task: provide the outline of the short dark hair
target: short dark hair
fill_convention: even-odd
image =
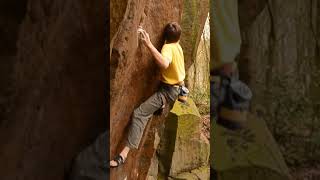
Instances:
[[[181,33],[181,29],[180,25],[176,22],[170,22],[172,23],[168,23],[164,29],[164,37],[168,44],[169,43],[174,43],[179,41]]]

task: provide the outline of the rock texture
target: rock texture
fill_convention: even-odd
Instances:
[[[159,2],[155,3],[150,1],[139,2],[133,0],[128,2],[125,14],[117,33],[113,38],[112,52],[110,61],[111,67],[111,90],[110,94],[111,98],[111,120],[110,125],[111,129],[110,136],[111,148],[110,156],[114,156],[122,147],[119,142],[126,137],[126,128],[130,121],[130,117],[134,109],[156,90],[159,76],[159,72],[148,51],[143,45],[138,43],[137,30],[138,26],[142,25],[150,35],[153,43],[160,49],[163,42],[161,40],[163,27],[170,21],[175,21],[180,22],[182,5],[182,1],[175,1],[171,3],[168,1]],[[144,179],[148,170],[149,162],[153,155],[154,148],[152,142],[153,138],[151,134],[151,139],[149,143],[140,148],[140,151],[131,153],[126,162],[125,166],[116,169],[112,169],[110,179],[121,180],[127,177],[129,179]],[[168,11],[168,4],[172,4],[172,11]],[[141,144],[145,143],[147,137],[145,134]],[[157,117],[154,121],[159,121],[164,118]],[[154,131],[154,128],[150,130],[148,125],[147,130]],[[111,29],[115,26],[111,23]],[[146,153],[151,151],[151,153]]]
[[[209,73],[210,49],[210,39],[203,36],[202,37],[199,44],[196,59],[195,57],[195,62],[191,65],[187,73],[187,79],[186,81],[188,85],[188,88],[190,91],[191,96],[199,96],[204,94],[208,94],[210,88],[209,83]],[[205,31],[210,31],[209,27],[209,23],[205,26],[207,26],[207,30]],[[205,33],[204,31],[203,34]]]
[[[1,110],[0,129],[0,176],[2,180],[22,179],[27,180],[43,179],[50,180],[63,180],[68,174],[72,160],[86,145],[93,141],[99,133],[106,129],[106,109],[108,109],[106,101],[106,85],[107,79],[104,55],[105,9],[107,1],[64,1],[60,0],[54,1],[19,1],[5,0],[0,3],[1,10],[0,29],[1,46],[0,50],[1,66],[0,77],[7,80],[1,86],[0,99],[5,111]],[[3,93],[2,86],[10,90]]]
[[[181,44],[182,48],[184,49],[185,63],[186,71],[196,60],[199,44],[200,42],[202,33],[208,16],[209,6],[209,1],[207,0],[184,0],[183,3],[183,12],[182,16],[181,25],[183,29],[182,33]]]
[[[137,31],[138,26],[142,25],[151,36],[151,40],[158,49],[160,50],[164,42],[162,35],[163,28],[169,22],[173,21],[182,22],[184,14],[192,10],[186,11],[185,8],[193,8],[192,13],[197,14],[200,7],[206,7],[202,5],[208,1],[181,1],[183,0],[171,1],[167,0],[161,1],[147,0],[139,1],[135,0],[121,1],[112,0],[110,4],[116,4],[119,11],[111,11],[111,17],[116,18],[111,20],[111,32],[112,40],[110,44],[111,53],[110,66],[111,70],[110,74],[111,84],[111,90],[110,94],[111,98],[111,119],[110,126],[111,130],[110,135],[111,147],[110,156],[113,157],[123,146],[124,140],[126,137],[126,133],[133,110],[156,90],[159,82],[159,70],[147,49],[142,44],[138,42]],[[154,117],[147,127],[138,151],[132,151],[129,156],[125,165],[119,168],[111,170],[111,179],[146,179],[151,161],[156,149],[154,145],[156,133],[163,122],[164,115]],[[189,48],[196,49],[202,30],[205,20],[197,16],[200,20],[193,24],[191,20],[187,25],[194,27],[189,29],[182,23],[182,28],[185,34],[192,31],[193,37],[182,35],[181,45],[185,49],[184,52],[190,51]],[[185,56],[187,64],[192,64],[192,59],[188,53]],[[116,16],[114,13],[121,13]],[[192,43],[187,45],[185,42]],[[125,8],[125,11],[121,11]]]
[[[209,151],[210,147],[209,142],[201,133],[201,118],[197,108],[191,98],[189,98],[186,104],[177,101],[166,119],[164,127],[164,131],[162,131],[161,136],[160,144],[157,151],[158,166],[159,168],[158,173],[158,177],[164,177],[164,179],[168,178],[179,179],[180,176],[189,174],[195,176],[205,176],[205,179],[209,179]]]
[[[252,107],[252,112],[266,121],[275,138],[279,144],[287,163],[291,166],[302,167],[320,163],[319,155],[319,139],[320,135],[318,130],[320,127],[319,118],[319,89],[318,82],[320,78],[319,72],[320,22],[320,2],[317,0],[303,1],[297,0],[287,0],[283,1],[269,0],[261,12],[250,25],[246,25],[245,20],[246,15],[242,14],[246,10],[242,9],[245,5],[240,6],[240,17],[242,24],[242,37],[243,41],[242,52],[239,64],[240,66],[240,77],[249,84],[254,93]],[[253,10],[261,6],[251,7]]]

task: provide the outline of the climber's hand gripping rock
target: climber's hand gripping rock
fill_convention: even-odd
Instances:
[[[163,57],[161,53],[155,48],[151,41],[148,33],[140,26],[139,25],[138,32],[139,36],[140,34],[140,38],[147,47],[153,56],[158,66],[163,69],[167,69],[169,67],[170,61],[168,58]]]
[[[140,36],[143,43],[148,47],[150,47],[150,45],[152,45],[149,35],[141,26],[139,26],[138,31],[138,33],[142,36]]]

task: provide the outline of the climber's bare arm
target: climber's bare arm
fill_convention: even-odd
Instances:
[[[141,29],[140,30],[142,37],[143,38],[141,38],[144,43],[148,48],[154,57],[156,62],[159,67],[164,69],[168,68],[170,60],[166,58],[162,56],[162,55],[154,46],[150,40],[149,34],[145,31],[146,30]]]
[[[163,57],[161,53],[154,47],[152,43],[149,44],[151,45],[147,45],[147,46],[154,57],[156,61],[156,62],[158,65],[159,66],[164,69],[167,69],[169,65],[169,60],[167,58]]]

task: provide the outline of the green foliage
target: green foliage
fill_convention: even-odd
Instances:
[[[199,112],[201,115],[205,115],[210,114],[210,96],[209,89],[204,91],[201,89],[197,88],[190,92],[190,98],[192,98],[193,99],[195,103],[198,108]]]

